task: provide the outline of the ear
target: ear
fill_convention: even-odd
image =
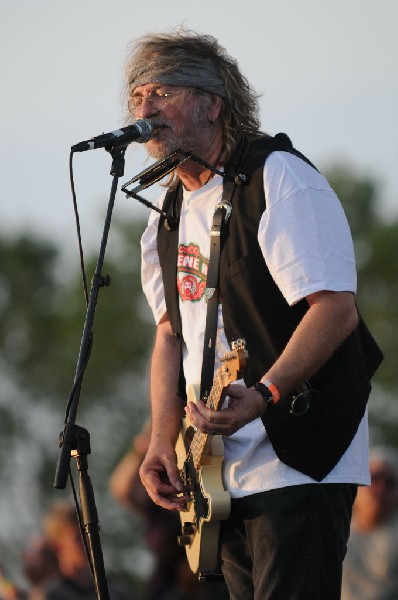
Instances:
[[[211,101],[209,104],[207,112],[208,119],[210,123],[214,123],[216,121],[220,114],[222,105],[222,99],[219,95],[211,94]]]

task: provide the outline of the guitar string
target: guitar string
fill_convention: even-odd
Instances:
[[[193,457],[195,469],[197,467],[208,439],[209,434],[196,430],[190,446],[190,449],[187,455],[187,459],[190,460],[191,456]],[[226,365],[222,365],[217,373],[216,378],[217,380],[213,386],[207,403],[208,406],[213,409],[220,399],[222,391],[231,380],[229,377],[227,382],[221,381],[224,375],[225,376],[230,374]]]

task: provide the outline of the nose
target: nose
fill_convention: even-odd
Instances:
[[[153,104],[150,97],[144,97],[143,96],[141,105],[136,111],[140,116],[142,118],[147,118],[152,116],[158,114],[159,111]]]

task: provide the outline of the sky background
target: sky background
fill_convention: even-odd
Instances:
[[[124,108],[120,100],[128,42],[144,33],[168,29],[184,22],[187,27],[216,36],[232,55],[261,97],[262,128],[270,133],[287,132],[297,147],[321,168],[343,162],[360,173],[368,173],[380,183],[381,198],[380,209],[388,217],[398,217],[398,144],[397,127],[398,91],[397,68],[398,44],[398,0],[247,0],[243,2],[171,0],[167,2],[135,2],[129,0],[0,0],[0,22],[1,122],[0,127],[1,203],[0,234],[11,235],[28,230],[39,236],[59,242],[64,250],[77,257],[75,227],[68,173],[70,145],[101,133],[114,130],[123,124]],[[111,184],[111,157],[104,149],[74,156],[75,178],[84,244],[95,248],[99,245]],[[119,191],[113,217],[125,219],[141,217],[148,211]],[[119,186],[143,169],[145,152],[138,144],[131,144],[126,155],[126,170]]]

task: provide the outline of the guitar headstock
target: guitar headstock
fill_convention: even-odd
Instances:
[[[238,339],[232,342],[232,348],[231,352],[225,354],[221,359],[222,363],[227,367],[230,377],[230,382],[234,381],[240,378],[242,372],[246,366],[246,362],[248,355],[246,348],[246,342],[244,338]]]

